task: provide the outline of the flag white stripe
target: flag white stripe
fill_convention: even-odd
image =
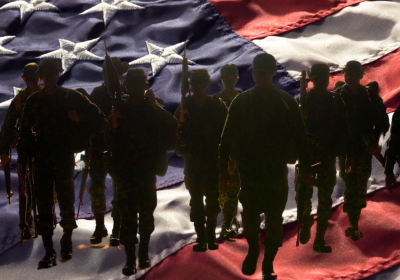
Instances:
[[[329,65],[332,72],[341,71],[348,60],[357,60],[364,64],[370,63],[400,48],[400,0],[393,1],[371,1],[363,2],[355,6],[350,6],[329,17],[300,29],[291,31],[278,36],[271,36],[261,39],[253,40],[253,42],[275,57],[295,79],[300,79],[301,70],[308,70],[314,62],[323,62]]]

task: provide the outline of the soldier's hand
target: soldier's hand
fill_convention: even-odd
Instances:
[[[231,186],[231,177],[228,171],[229,170],[224,170],[226,171],[221,171],[219,174],[219,181],[221,188],[226,189]]]
[[[301,182],[309,188],[313,188],[314,182],[314,178],[313,180],[312,174],[299,174],[297,180]]]
[[[387,176],[386,174],[385,182],[386,186],[391,193],[393,193],[393,188],[396,187],[397,182],[396,179],[395,175],[393,174],[388,174]]]
[[[74,110],[70,111],[69,110],[68,115],[69,119],[74,122],[80,122],[80,118],[76,111]]]
[[[159,109],[161,108],[157,105],[155,96],[153,91],[150,89],[151,90],[147,90],[146,95],[147,96],[149,100],[149,104],[155,109]]]
[[[372,155],[376,156],[380,156],[379,155],[381,152],[381,145],[380,147],[378,142],[375,142],[370,148]]]
[[[229,160],[228,165],[228,171],[230,175],[232,175],[236,169],[237,163],[237,161],[235,160]]]
[[[185,115],[189,115],[189,113],[187,109],[181,109],[180,112],[180,118],[179,122],[182,123],[186,121]]]
[[[348,174],[353,172],[355,168],[354,158],[346,158],[345,165],[345,172]]]
[[[8,155],[4,154],[1,154],[1,165],[0,170],[4,170],[5,165],[9,162],[11,161]]]
[[[118,128],[119,127],[118,120],[119,119],[121,118],[121,114],[115,110],[114,106],[112,106],[111,116],[112,122],[112,129],[114,130]]]

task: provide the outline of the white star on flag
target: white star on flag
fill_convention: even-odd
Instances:
[[[54,58],[61,59],[62,63],[62,68],[64,69],[64,73],[71,69],[74,64],[79,60],[91,60],[100,61],[104,59],[88,51],[91,48],[97,43],[100,38],[89,40],[84,42],[78,43],[74,43],[68,40],[63,39],[59,39],[60,49],[42,55],[37,58]]]
[[[21,88],[13,87],[14,91],[14,97],[10,99],[0,103],[0,110],[8,110],[9,107],[13,99],[21,90]]]
[[[121,10],[130,10],[143,9],[145,8],[138,5],[130,3],[129,0],[101,0],[101,3],[79,14],[82,15],[92,13],[103,12],[103,14],[104,24],[107,25],[118,11]]]
[[[11,41],[11,40],[15,38],[15,36],[3,36],[5,37],[0,37],[0,54],[8,55],[11,54],[16,54],[17,52],[9,50],[2,46],[4,45]]]
[[[58,10],[58,8],[51,4],[45,2],[48,0],[19,0],[7,4],[0,8],[0,10],[13,9],[20,9],[20,14],[21,24],[33,13],[36,11],[41,11]]]
[[[177,53],[182,51],[184,47],[184,42],[176,44],[172,46],[165,48],[160,47],[150,43],[146,41],[147,48],[149,54],[146,55],[129,63],[131,65],[143,64],[150,63],[152,68],[153,77],[158,73],[168,64],[177,64],[183,62],[183,57]],[[194,62],[189,60],[189,64],[195,64]]]

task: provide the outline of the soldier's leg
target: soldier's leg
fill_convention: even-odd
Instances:
[[[110,246],[119,246],[120,244],[120,236],[121,218],[118,206],[117,199],[117,180],[116,176],[112,175],[111,178],[112,178],[113,190],[113,198],[111,202],[113,207],[111,214],[111,215],[113,219],[113,226],[112,233],[110,237],[110,241],[109,242]]]
[[[55,175],[55,190],[57,194],[57,197],[60,210],[60,214],[61,218],[60,225],[63,229],[63,235],[60,242],[61,246],[61,250],[60,254],[63,259],[71,259],[73,255],[72,244],[72,232],[77,226],[75,219],[75,210],[74,206],[75,198],[75,192],[73,176],[74,176],[74,166],[75,162],[72,156],[56,166]]]
[[[273,166],[265,169],[265,179],[263,183],[265,187],[266,183],[268,186],[263,189],[262,194],[263,200],[264,202],[263,207],[265,215],[265,223],[266,237],[263,243],[265,245],[264,258],[262,266],[263,279],[276,279],[276,275],[274,275],[273,266],[273,261],[278,251],[278,248],[282,246],[281,242],[283,237],[283,220],[282,216],[288,197],[288,183],[287,178],[288,170],[286,166]]]
[[[204,174],[200,165],[192,162],[185,158],[184,175],[185,175],[184,179],[186,187],[190,194],[190,219],[194,224],[195,230],[197,235],[196,244],[193,248],[194,251],[198,251],[202,252],[207,250],[206,236],[205,227],[205,209],[203,201],[203,176]]]
[[[38,263],[38,268],[48,268],[52,266],[56,265],[56,253],[53,247],[53,242],[52,238],[53,234],[53,207],[54,199],[53,194],[54,178],[53,174],[52,169],[48,166],[37,161],[36,167],[35,180],[35,185],[34,194],[37,206],[38,212],[38,219],[37,230],[38,234],[42,236],[43,243],[46,253],[43,259]]]
[[[258,238],[260,230],[260,211],[259,202],[260,204],[258,189],[257,185],[260,184],[260,180],[252,169],[239,163],[239,170],[241,178],[241,191],[239,195],[239,199],[243,207],[242,217],[243,229],[243,233],[249,246],[248,252],[242,264],[242,273],[246,275],[251,275],[255,273],[258,258],[259,256],[259,242]]]
[[[104,223],[104,214],[106,209],[106,205],[105,190],[106,186],[105,183],[106,173],[103,162],[103,154],[99,153],[93,152],[91,159],[91,165],[89,170],[89,174],[91,179],[90,188],[89,186],[88,192],[90,195],[92,203],[91,208],[95,218],[96,223],[96,227],[94,232],[90,239],[90,244],[98,244],[102,242],[102,238],[107,236],[108,234],[107,230]]]
[[[312,204],[311,200],[313,195],[313,188],[305,188],[305,200],[303,214],[303,225],[300,232],[299,240],[301,244],[305,244],[309,241],[311,234],[310,230],[314,222],[314,218],[311,214],[312,208]],[[298,204],[298,190],[296,187],[296,201]]]
[[[240,176],[237,167],[231,176],[231,185],[226,191],[226,197],[223,205],[223,209],[224,219],[221,231],[221,235],[220,238],[225,236],[228,238],[234,238],[237,236],[240,225],[235,218],[237,213],[238,201],[238,197],[240,190]],[[235,231],[231,230],[230,231],[233,221],[237,222]]]
[[[137,198],[138,202],[139,220],[139,231],[140,235],[139,250],[139,269],[145,269],[151,266],[151,263],[148,254],[148,250],[150,239],[151,234],[154,230],[155,227],[154,222],[154,212],[156,208],[157,204],[156,175],[152,176],[147,176],[143,179],[142,184],[138,189],[138,194]]]
[[[219,181],[219,172],[217,163],[218,163],[217,159],[211,161],[204,164],[205,168],[203,173],[204,179],[203,183],[206,199],[206,214],[207,218],[206,225],[206,233],[207,237],[208,249],[213,250],[218,249],[218,245],[215,243],[216,241],[215,231],[217,223],[217,217],[221,210],[218,202],[219,192],[219,187],[218,189]]]
[[[117,193],[118,206],[121,217],[120,242],[124,245],[126,256],[126,265],[122,268],[122,273],[127,276],[131,275],[136,273],[136,263],[135,246],[138,242],[137,235],[137,191],[138,183],[134,175],[134,172],[128,168],[120,169],[118,176]]]
[[[26,228],[23,233],[23,238],[25,239],[29,239],[32,237],[30,232],[33,228],[33,220],[32,209],[33,211],[32,204],[32,195],[30,185],[27,179],[26,182],[26,193],[27,197],[26,212],[26,221],[29,227],[30,228]]]
[[[317,231],[316,236],[314,242],[314,252],[319,253],[329,253],[332,251],[331,247],[325,245],[324,236],[330,222],[328,222],[332,215],[332,197],[333,190],[336,184],[336,170],[331,165],[331,168],[322,171],[317,174],[317,179],[319,184],[318,189],[318,196],[317,221]]]

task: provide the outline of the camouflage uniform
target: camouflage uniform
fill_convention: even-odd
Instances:
[[[340,176],[343,180],[345,186],[343,211],[347,213],[351,227],[358,229],[358,222],[360,217],[361,209],[366,207],[366,196],[368,181],[371,174],[371,164],[372,156],[366,148],[372,143],[378,141],[381,134],[385,134],[389,128],[389,120],[381,97],[377,93],[379,85],[375,82],[371,82],[366,86],[360,84],[357,94],[353,95],[350,91],[349,86],[346,84],[337,90],[344,102],[347,113],[352,135],[354,139],[354,156],[355,170],[349,174],[345,174],[345,158],[339,158]]]
[[[112,122],[110,120],[105,132],[105,144],[113,151],[113,155],[117,160],[118,164],[117,169],[117,195],[118,205],[122,221],[120,235],[122,244],[129,247],[137,243],[137,214],[139,211],[139,222],[140,242],[148,242],[151,234],[154,230],[154,218],[153,214],[157,205],[156,186],[156,173],[158,153],[162,149],[171,150],[174,144],[168,143],[165,147],[161,147],[166,136],[163,132],[177,131],[177,123],[174,117],[160,105],[160,109],[156,111],[153,107],[150,106],[147,96],[139,104],[135,105],[131,104],[128,99],[122,101],[121,108],[121,120],[118,128],[114,133],[112,129]]]
[[[225,219],[231,221],[235,217],[237,213],[238,203],[238,197],[240,190],[240,177],[239,172],[237,167],[231,175],[231,183],[230,187],[226,189],[219,187],[219,202],[223,212]],[[215,94],[218,97],[224,102],[228,109],[233,100],[228,100],[225,95],[222,91]],[[235,160],[234,151],[231,156],[231,160]],[[239,148],[237,147],[233,147],[233,151]],[[241,225],[237,224],[236,226],[238,227]],[[238,224],[237,220],[236,221]]]
[[[322,163],[314,174],[316,177],[316,185],[318,189],[317,228],[316,243],[322,242],[324,235],[329,224],[328,221],[331,217],[332,199],[331,197],[336,183],[336,156],[346,154],[348,158],[353,156],[353,144],[344,104],[339,95],[328,91],[317,97],[313,88],[307,94],[307,110],[308,114],[306,123],[306,131],[317,139],[315,145],[309,144],[312,164]],[[313,188],[306,188],[304,211],[303,218],[304,224],[300,238],[300,242],[304,244],[308,242],[309,238],[309,230],[315,219],[310,215],[312,208],[312,204]],[[307,236],[303,236],[303,228],[308,230],[304,230]]]
[[[393,174],[394,167],[395,163],[399,160],[400,152],[400,107],[399,105],[393,115],[392,119],[391,132],[387,147],[385,154],[386,161],[385,168],[385,173],[386,175]]]
[[[218,146],[225,119],[227,114],[227,109],[223,102],[217,97],[206,96],[204,104],[200,107],[195,103],[192,96],[188,96],[186,104],[189,115],[187,119],[180,128],[180,140],[176,149],[178,153],[183,154],[184,162],[184,167],[185,183],[191,197],[190,202],[190,220],[194,223],[197,234],[200,239],[204,238],[204,224],[206,220],[210,222],[216,220],[220,210],[218,199],[219,195],[218,160]],[[175,112],[175,117],[179,120],[180,116],[181,104]],[[204,195],[206,198],[206,206],[204,206],[203,199]]]
[[[105,181],[107,173],[106,169],[103,163],[103,154],[107,149],[107,148],[104,142],[104,134],[100,133],[92,139],[91,152],[92,152],[91,161],[89,172],[91,179],[91,183],[88,192],[90,194],[92,203],[92,210],[94,214],[100,214],[106,212],[106,203],[105,190],[106,186]],[[109,93],[107,88],[104,84],[95,88],[89,97],[92,102],[98,106],[105,116],[110,116],[113,102],[112,98]],[[114,174],[112,174],[113,198],[111,202],[113,207],[111,214],[114,220],[120,225],[120,216],[116,198],[116,182]]]
[[[27,152],[27,141],[32,131],[36,134],[35,149],[35,195],[38,211],[38,234],[50,236],[53,234],[53,211],[54,197],[53,192],[54,186],[59,203],[61,220],[60,225],[65,229],[73,229],[77,227],[75,220],[74,206],[75,194],[73,177],[75,164],[72,143],[71,139],[72,135],[77,136],[74,140],[79,141],[85,139],[90,135],[102,131],[106,123],[104,116],[97,107],[79,93],[58,86],[56,93],[52,95],[46,95],[43,89],[31,95],[27,100],[22,118],[21,131],[21,136],[18,146],[18,152],[20,156],[20,163],[25,163],[26,159],[23,155]],[[80,117],[80,121],[77,125],[67,117],[70,110],[76,110]]]

